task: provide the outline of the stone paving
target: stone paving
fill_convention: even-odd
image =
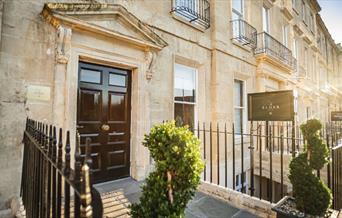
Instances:
[[[141,194],[140,185],[141,187],[141,182],[138,182],[130,178],[95,185],[96,189],[100,192],[103,197],[104,213],[104,217],[129,217],[128,214],[129,211],[128,206],[132,203],[138,202]],[[190,201],[186,210],[186,218],[230,218],[228,217],[237,218],[256,218],[257,216],[251,214],[243,210],[241,210],[230,205],[226,202],[222,201],[200,192],[197,192],[193,200]]]

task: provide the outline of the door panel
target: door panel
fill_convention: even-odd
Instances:
[[[131,96],[131,77],[130,72],[126,70],[91,64],[80,62],[79,67],[79,82],[77,120],[78,129],[81,139],[81,151],[84,158],[85,150],[85,140],[87,137],[91,138],[91,155],[93,163],[92,169],[94,182],[101,182],[129,176],[130,160],[129,162],[130,152],[130,115],[131,107],[130,102]]]
[[[91,121],[101,121],[101,117],[102,113],[101,114],[102,108],[102,98],[101,91],[96,90],[92,90],[80,89],[79,93],[80,95],[80,106],[83,110],[80,110],[80,117],[82,117],[82,122],[85,123]]]
[[[113,122],[119,121],[124,122],[126,122],[127,118],[127,112],[125,109],[127,106],[127,101],[126,94],[124,93],[109,93],[109,104],[108,102],[109,108],[108,121]]]

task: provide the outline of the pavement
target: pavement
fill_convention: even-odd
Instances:
[[[101,194],[104,208],[104,217],[129,217],[129,204],[138,202],[141,194],[141,188],[142,182],[138,182],[130,178],[127,178],[119,180],[98,184],[96,184],[95,187]],[[244,210],[239,209],[233,206],[228,203],[203,193],[197,192],[192,200],[188,203],[186,211],[186,218],[230,218],[228,217],[237,218],[256,218],[256,216]]]

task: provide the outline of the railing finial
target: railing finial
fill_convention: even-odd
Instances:
[[[90,169],[86,162],[82,167],[82,179],[81,196],[81,208],[80,210],[81,214],[81,218],[91,218],[93,215],[91,203],[92,199],[91,198],[90,177],[89,173]]]

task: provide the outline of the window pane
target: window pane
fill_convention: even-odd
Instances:
[[[189,125],[189,126],[192,130],[194,126],[194,105],[184,104],[179,103],[175,103],[174,110],[174,118],[176,121],[178,123],[182,125]]]
[[[109,85],[120,86],[121,86],[125,87],[126,85],[126,77],[125,75],[115,74],[109,74]]]
[[[176,64],[175,67],[174,90],[175,96],[175,100],[178,101],[195,102],[196,84],[196,70],[193,68],[187,67],[182,65]]]
[[[243,11],[242,6],[243,8],[242,3],[243,5],[242,1],[244,0],[233,0],[232,3],[232,8],[241,14],[242,14]]]
[[[288,46],[288,26],[283,26],[283,43],[287,48]]]
[[[243,109],[235,109],[234,112],[234,121],[235,133],[236,133],[240,134],[242,131],[241,132],[242,128],[242,120],[243,112],[242,114]]]
[[[269,32],[269,9],[268,9],[264,7],[262,9],[263,25],[263,31],[268,32]]]
[[[99,83],[97,84],[101,83],[101,72],[99,71],[85,69],[81,69],[80,77],[80,81],[84,82],[95,83]]]
[[[242,97],[243,93],[242,92],[243,82],[241,81],[235,80],[234,83],[234,105],[237,106],[242,107],[243,105]]]

